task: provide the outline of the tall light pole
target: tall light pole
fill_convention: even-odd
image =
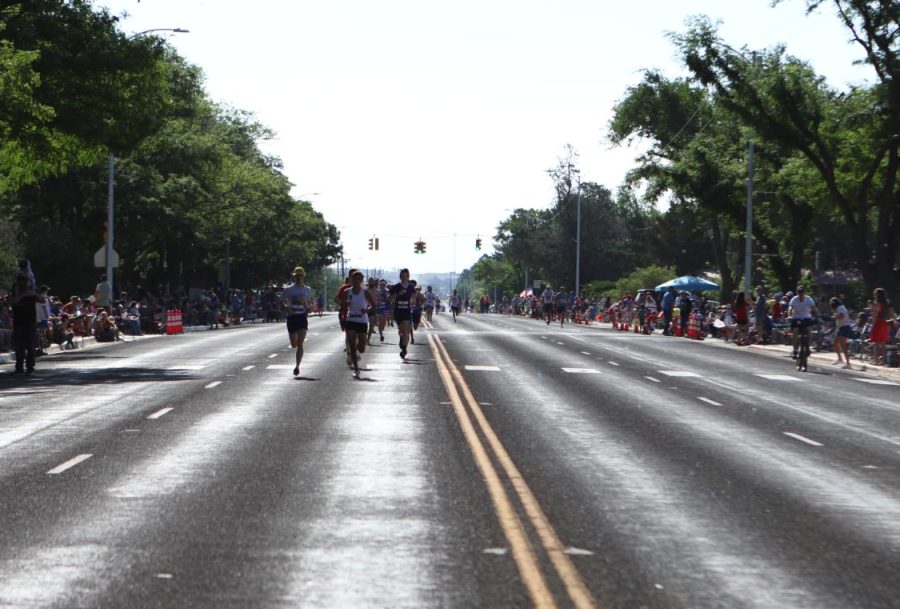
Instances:
[[[579,177],[577,200],[577,210],[576,233],[576,260],[575,283],[575,296],[577,299],[580,295],[580,257],[581,251],[580,247],[581,237],[581,181]]]
[[[114,211],[115,169],[115,159],[113,151],[110,149],[108,161],[108,197],[107,220],[107,237],[105,247],[105,264],[107,280],[110,285],[110,294],[112,298],[114,284],[113,271]],[[169,31],[175,33],[189,33],[189,30],[180,28],[153,28],[128,36],[127,39],[130,40],[148,33],[158,31]]]
[[[753,204],[754,156],[754,144],[751,140],[748,144],[748,169],[747,190],[746,213],[746,237],[745,244],[744,289],[745,297],[749,297],[751,293],[752,251],[752,238],[753,216],[752,208]]]

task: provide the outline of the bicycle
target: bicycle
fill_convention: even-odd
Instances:
[[[808,359],[811,352],[810,345],[810,338],[809,329],[813,320],[799,319],[796,328],[799,340],[799,349],[797,359],[797,367],[798,371],[807,372],[808,363]]]

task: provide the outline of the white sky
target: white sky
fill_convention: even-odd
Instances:
[[[265,150],[282,158],[296,197],[309,199],[341,232],[349,265],[367,268],[410,267],[413,273],[461,271],[479,258],[473,243],[479,234],[488,253],[496,226],[515,207],[545,208],[553,203],[552,185],[545,170],[555,165],[567,142],[577,148],[583,179],[617,188],[636,155],[636,149],[610,149],[604,134],[615,102],[640,79],[644,68],[658,68],[672,77],[683,74],[665,32],[684,30],[684,18],[701,13],[722,21],[720,32],[730,46],[762,48],[785,42],[790,53],[810,61],[835,87],[865,80],[869,72],[851,63],[861,56],[829,9],[806,17],[803,0],[788,0],[773,9],[769,0],[645,0],[638,2],[611,0],[461,0],[451,3],[415,0],[94,0],[116,14],[129,13],[120,26],[128,33],[165,27],[191,30],[168,39],[185,58],[204,69],[211,98],[252,112],[279,135]],[[426,255],[413,255],[413,242],[420,237],[428,243]],[[379,236],[381,251],[368,252],[368,237]]]

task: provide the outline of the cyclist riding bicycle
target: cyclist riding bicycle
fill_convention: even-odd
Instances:
[[[793,334],[792,342],[794,359],[798,358],[798,347],[801,331],[806,331],[814,322],[818,315],[815,302],[813,298],[805,295],[805,287],[801,285],[797,287],[797,295],[792,298],[789,303],[788,316]]]

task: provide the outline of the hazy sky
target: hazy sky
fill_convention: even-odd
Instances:
[[[516,207],[546,208],[553,203],[552,185],[545,170],[555,165],[568,142],[578,150],[583,178],[616,189],[637,153],[635,149],[611,149],[604,136],[614,103],[652,67],[675,77],[683,73],[665,33],[684,30],[685,17],[702,13],[721,21],[721,34],[732,47],[766,48],[784,42],[791,54],[810,61],[835,87],[865,80],[870,72],[851,63],[861,55],[826,4],[826,10],[805,17],[803,0],[788,0],[773,9],[769,0],[644,0],[636,3],[607,0],[461,0],[451,3],[418,0],[94,0],[116,14],[129,13],[121,28],[130,34],[152,28],[184,28],[191,31],[168,39],[185,58],[204,69],[211,98],[252,112],[278,135],[264,150],[282,158],[296,197],[309,199],[341,232],[349,264],[363,268],[409,266],[413,272],[463,270],[479,258],[473,242],[481,235],[487,253],[498,222]],[[413,255],[413,242],[421,237],[427,244],[426,255]],[[366,248],[369,236],[379,236],[381,249],[373,253]]]

